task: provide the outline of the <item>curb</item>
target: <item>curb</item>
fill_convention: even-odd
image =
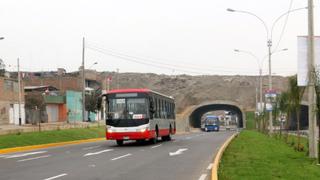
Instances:
[[[237,133],[233,135],[228,139],[227,140],[221,147],[215,157],[213,163],[212,171],[211,176],[212,176],[211,179],[214,180],[218,180],[218,170],[220,161],[224,152],[227,147],[231,142],[239,133]]]
[[[96,142],[101,141],[106,139],[104,138],[96,138],[92,139],[88,139],[82,140],[71,141],[63,142],[53,143],[37,145],[26,146],[10,148],[2,149],[0,149],[0,154],[12,153],[19,152],[27,151],[32,150],[47,148],[51,147],[55,147],[69,145],[79,144],[92,142]]]

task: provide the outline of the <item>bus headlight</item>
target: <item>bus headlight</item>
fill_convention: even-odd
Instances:
[[[141,131],[142,133],[147,131],[149,129],[147,128],[144,128],[140,129],[140,133]]]
[[[111,128],[111,126],[107,126],[107,131],[108,133],[112,133],[113,131]]]

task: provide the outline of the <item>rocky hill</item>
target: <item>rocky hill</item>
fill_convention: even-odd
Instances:
[[[177,76],[159,75],[150,73],[146,74],[140,73],[120,73],[117,78],[117,74],[113,72],[114,73],[104,73],[104,76],[112,76],[113,78],[111,85],[112,89],[117,87],[117,80],[118,78],[120,88],[147,88],[172,96],[176,99],[176,104],[178,113],[184,110],[187,106],[200,104],[204,102],[216,100],[227,100],[234,101],[242,105],[246,109],[254,109],[256,93],[256,89],[259,85],[259,81],[257,76],[220,76],[216,75],[208,76],[199,76],[181,75]],[[282,91],[286,88],[287,82],[287,77],[273,76],[273,88]],[[268,76],[263,76],[263,88],[264,90],[268,89]]]

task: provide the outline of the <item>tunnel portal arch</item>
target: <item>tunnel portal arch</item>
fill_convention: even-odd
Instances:
[[[199,128],[200,128],[201,124],[201,117],[206,113],[212,111],[223,110],[233,112],[233,113],[238,115],[239,121],[238,127],[243,128],[245,128],[245,114],[241,106],[234,102],[230,101],[212,101],[214,102],[204,103],[199,105],[195,107],[194,107],[189,116],[189,123],[190,127]]]

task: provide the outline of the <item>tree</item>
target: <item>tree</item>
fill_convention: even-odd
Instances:
[[[0,59],[0,76],[5,76],[5,65],[2,59]]]
[[[301,151],[303,150],[303,147],[300,142],[300,116],[301,106],[300,104],[304,93],[305,87],[299,87],[297,84],[297,77],[296,75],[289,78],[289,85],[288,92],[290,93],[289,100],[292,104],[292,107],[295,113],[297,121],[297,143],[296,150]]]
[[[285,129],[287,130],[286,141],[287,143],[288,137],[288,132],[289,126],[289,122],[291,118],[292,106],[290,99],[290,93],[287,91],[286,91],[282,93],[281,94],[279,98],[279,109],[283,115],[284,113],[286,117],[286,124]],[[280,139],[282,134],[282,129],[280,127]]]
[[[101,91],[99,90],[95,90],[97,91],[91,91],[91,92],[86,94],[85,97],[86,98],[85,100],[86,104],[85,102],[85,107],[86,111],[88,111],[89,112],[88,115],[88,120],[90,120],[90,112],[92,112],[93,113],[97,113],[101,108],[101,100],[100,95],[101,97]]]
[[[88,114],[88,119],[90,122],[90,113],[93,112],[91,113],[96,113],[97,111],[97,100],[94,94],[94,93],[92,94],[86,94],[85,97],[86,98],[85,103],[85,107],[86,111],[90,112]]]

